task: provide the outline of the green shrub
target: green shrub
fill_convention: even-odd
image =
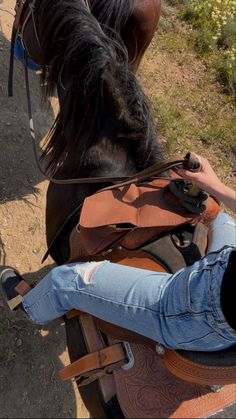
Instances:
[[[217,70],[220,83],[226,86],[228,90],[236,96],[236,0],[190,0],[182,2],[182,16],[187,20],[191,22],[193,27],[193,36],[196,48],[201,55],[204,55],[214,53],[212,59]],[[219,54],[215,54],[217,50]]]
[[[215,62],[215,67],[217,71],[218,77],[219,82],[226,87],[229,92],[235,95],[236,89],[236,66],[232,64],[232,60],[229,56],[225,55],[221,55]]]
[[[168,3],[171,5],[175,6],[176,5],[185,3],[185,0],[168,0]]]
[[[213,39],[211,30],[208,28],[204,28],[200,29],[196,29],[193,36],[195,45],[200,55],[204,55],[210,53],[215,49],[217,48],[217,44],[215,39]]]
[[[218,43],[219,41],[219,46],[223,48],[233,49],[236,45],[236,17],[235,15],[235,19],[229,21],[222,29],[221,35],[219,38]]]
[[[197,18],[196,13],[192,4],[188,2],[189,3],[184,3],[182,9],[181,14],[183,18],[187,21],[194,22]]]

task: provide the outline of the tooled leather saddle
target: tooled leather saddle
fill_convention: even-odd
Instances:
[[[60,372],[62,380],[75,379],[84,402],[93,417],[120,418],[179,418],[207,417],[235,401],[236,387],[236,346],[224,351],[209,353],[193,352],[180,350],[176,351],[167,349],[158,343],[135,333],[100,320],[88,314],[73,310],[66,315],[66,330],[68,347],[71,363]],[[138,191],[131,185],[112,190],[102,191],[102,196],[94,195],[86,200],[80,215],[80,220],[70,234],[70,256],[67,262],[108,259],[113,262],[155,271],[165,271],[173,273],[185,266],[190,265],[204,255],[207,244],[207,225],[216,215],[219,209],[218,205],[210,196],[204,203],[202,214],[194,214],[183,205],[179,192],[173,194],[170,180],[156,179],[148,184],[142,184]],[[126,205],[123,214],[114,212],[114,204],[117,210],[121,203]],[[90,212],[98,209],[101,202],[105,204],[95,218]],[[146,210],[143,200],[143,193],[148,204]],[[188,207],[190,201],[184,197]],[[103,238],[101,231],[105,230]]]
[[[101,394],[106,407],[114,408],[114,403],[119,406],[121,417],[197,417],[208,416],[235,400],[236,364],[236,347],[220,352],[208,353],[168,350],[158,343],[137,334],[100,320],[85,313],[74,310],[67,314],[66,324],[69,353],[72,363],[63,369],[60,374],[63,380],[75,378],[84,401],[94,416],[98,415],[96,408],[91,407],[91,400],[87,396],[86,388],[91,390],[94,383],[98,383],[97,391]],[[204,255],[207,244],[207,225],[218,213],[218,204],[210,197],[204,202],[205,208],[201,214],[194,214],[183,205],[179,193],[173,193],[169,180],[157,179],[137,188],[131,185],[113,190],[102,191],[100,196],[96,194],[85,200],[80,216],[80,221],[70,235],[70,262],[81,260],[100,260],[107,259],[120,264],[156,271],[175,272],[185,266],[190,265]],[[74,346],[75,333],[83,336],[85,352],[80,352]],[[113,413],[108,409],[107,417],[113,417]],[[215,392],[222,388],[220,393]]]

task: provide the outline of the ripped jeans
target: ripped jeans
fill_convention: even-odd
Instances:
[[[222,280],[231,251],[236,249],[236,224],[228,215],[221,213],[212,224],[209,234],[210,240],[209,245],[210,253],[190,267],[184,268],[174,274],[161,273],[118,265],[106,261],[102,262],[73,263],[54,268],[35,288],[24,296],[23,303],[25,310],[32,320],[39,324],[44,324],[63,315],[73,308],[89,313],[99,318],[141,334],[163,344],[166,348],[200,351],[213,351],[222,350],[236,344],[236,333],[227,323],[222,312],[220,302],[220,292]]]

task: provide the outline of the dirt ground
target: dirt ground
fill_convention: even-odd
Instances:
[[[47,182],[43,180],[36,167],[29,135],[24,77],[22,66],[16,62],[14,74],[14,98],[7,98],[7,77],[10,46],[9,42],[13,18],[13,14],[15,0],[0,0],[0,139],[1,146],[0,159],[0,235],[4,248],[5,253],[2,257],[1,263],[14,266],[29,280],[43,276],[52,266],[52,260],[48,259],[42,266],[41,260],[46,248],[45,239],[44,215],[45,211],[45,194],[47,187]],[[48,327],[40,328],[28,322],[23,315],[11,314],[0,298],[0,418],[17,417],[21,418],[52,417],[62,418],[69,417],[88,417],[88,413],[84,407],[77,390],[71,383],[62,383],[59,378],[58,371],[69,362],[66,347],[65,333],[62,321],[54,323]],[[43,109],[39,89],[39,79],[38,75],[32,75],[31,80],[32,103],[37,134],[40,139],[46,132],[54,117],[54,111],[51,105]]]
[[[13,12],[15,0],[0,0],[0,137],[0,235],[2,246],[1,264],[11,265],[15,267],[29,280],[44,276],[53,265],[53,261],[49,259],[42,265],[41,261],[46,248],[45,239],[45,196],[47,184],[38,171],[35,164],[29,135],[24,75],[21,64],[15,63],[14,80],[14,98],[7,98],[7,79],[10,45],[9,41],[13,19]],[[0,296],[0,418],[36,418],[40,417],[57,418],[73,417],[84,418],[90,417],[80,398],[76,387],[71,383],[62,383],[59,378],[58,373],[62,366],[69,363],[66,348],[65,332],[62,321],[54,322],[51,326],[40,328],[30,323],[20,314],[15,315],[9,312]],[[39,75],[32,74],[30,78],[33,110],[37,134],[40,139],[47,131],[55,115],[56,99],[49,104],[46,109],[42,107],[39,86]],[[162,62],[161,55],[158,63]]]

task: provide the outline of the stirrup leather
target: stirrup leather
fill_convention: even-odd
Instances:
[[[18,295],[10,300],[7,301],[7,303],[11,311],[12,311],[16,308],[21,304],[23,300],[23,296],[29,291],[31,290],[31,287],[26,281],[22,280],[15,288],[15,289],[18,293]]]
[[[86,385],[107,374],[108,374],[124,365],[126,362],[126,355],[124,350],[122,344],[116,344],[97,351],[84,356],[66,367],[60,371],[60,376],[62,380],[66,380],[76,378],[77,383],[79,386]]]
[[[213,352],[209,353],[205,352],[177,351],[164,348],[163,353],[157,352],[157,356],[161,356],[167,369],[178,378],[196,384],[213,386],[214,385],[224,385],[236,383],[236,345],[223,351]],[[153,349],[157,347],[157,343],[151,340],[130,331],[99,320],[95,318],[95,324],[97,325],[98,329],[118,340],[126,340],[132,343],[145,344]],[[67,314],[67,318],[71,319],[84,314],[76,310],[72,310]],[[121,364],[124,364],[125,355],[123,359],[121,356]],[[93,352],[93,358],[97,356],[97,354]],[[125,353],[124,348],[123,350],[123,355]],[[68,374],[66,370],[64,374]],[[118,368],[114,368],[113,371]]]

